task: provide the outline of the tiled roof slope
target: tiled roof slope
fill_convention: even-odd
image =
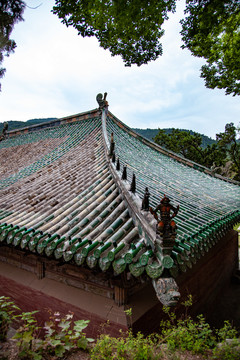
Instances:
[[[20,131],[11,132],[8,138],[0,143],[0,244],[14,247],[63,262],[68,262],[100,271],[113,271],[116,275],[128,269],[135,277],[144,273],[154,279],[160,276],[167,267],[173,276],[193,265],[240,217],[240,186],[217,179],[186,165],[161,151],[132,132],[110,113],[107,119],[106,126],[108,139],[114,133],[116,155],[120,158],[121,165],[127,165],[129,181],[134,171],[137,181],[136,195],[129,194],[125,181],[121,181],[121,175],[112,164],[107,154],[106,140],[102,126],[101,116],[97,110],[58,120],[42,126],[37,125]],[[175,246],[170,256],[163,256],[161,249],[155,247],[153,241],[155,228],[152,216],[139,211],[139,197],[141,200],[147,185],[151,194],[150,203],[154,208],[164,194],[168,195],[174,205],[181,205],[176,221],[179,228]]]
[[[54,126],[39,129],[29,128],[28,131],[18,132],[0,143],[1,169],[0,191],[1,205],[0,214],[1,218],[0,237],[1,244],[15,247],[59,260],[104,271],[113,265],[114,273],[120,273],[146,249],[144,242],[133,222],[123,198],[111,175],[105,154],[103,143],[101,119],[97,111],[88,119],[82,120],[74,119],[73,123],[62,122]],[[16,171],[9,174],[9,167]],[[6,160],[6,151],[8,156]]]
[[[115,152],[120,161],[122,167],[127,166],[128,181],[131,181],[133,172],[136,177],[136,192],[142,200],[146,186],[150,193],[150,206],[156,207],[165,194],[171,199],[171,203],[175,206],[180,205],[180,209],[175,220],[178,226],[176,243],[172,252],[173,263],[171,272],[174,276],[178,270],[186,271],[187,267],[191,267],[206,252],[236,223],[240,220],[240,186],[231,180],[213,176],[210,170],[180,157],[150,142],[134,132],[109,112],[106,124],[109,140],[112,132],[114,134]]]

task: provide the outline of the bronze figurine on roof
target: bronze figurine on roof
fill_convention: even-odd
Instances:
[[[170,205],[170,200],[165,194],[164,196],[160,203],[155,209],[149,208],[150,211],[156,220],[158,221],[157,226],[157,233],[164,237],[167,236],[171,236],[171,235],[175,236],[177,227],[175,222],[173,219],[177,214],[179,210],[179,205],[175,208],[171,203]],[[158,212],[160,212],[160,220],[158,217]]]

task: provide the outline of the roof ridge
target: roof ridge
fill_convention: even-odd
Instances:
[[[10,137],[22,133],[26,133],[31,131],[38,130],[51,127],[58,125],[68,124],[74,122],[81,120],[91,119],[92,117],[96,117],[98,113],[98,109],[95,109],[91,110],[75,114],[64,117],[61,117],[54,120],[52,120],[38,124],[29,125],[22,128],[19,128],[8,131],[7,133]]]

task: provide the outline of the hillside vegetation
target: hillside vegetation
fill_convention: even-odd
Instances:
[[[154,138],[158,135],[159,131],[159,129],[154,129],[146,128],[148,129],[131,128],[142,136],[150,140],[150,141],[154,141]],[[201,136],[202,140],[202,147],[205,148],[209,145],[211,145],[217,141],[203,134],[196,133],[199,134]],[[162,129],[167,135],[171,133],[173,130],[173,128],[166,128]],[[192,135],[195,133],[192,130],[180,129],[179,130],[179,131],[184,132],[189,132],[191,136]]]
[[[8,131],[16,129],[18,129],[33,125],[36,125],[44,122],[48,122],[57,119],[55,118],[36,118],[38,119],[33,119],[23,122],[25,121],[20,121],[14,120],[8,121]],[[3,128],[3,124],[1,121],[0,126],[0,132],[1,134]]]

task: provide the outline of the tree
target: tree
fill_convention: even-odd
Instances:
[[[9,56],[12,51],[13,53],[16,46],[15,41],[10,39],[10,36],[15,24],[19,21],[23,21],[22,15],[25,8],[25,3],[21,0],[0,0],[0,65],[2,64],[4,56]],[[0,79],[4,76],[6,70],[0,67]],[[0,92],[1,90],[1,83],[0,85]]]
[[[214,89],[215,88],[226,89],[226,94],[240,95],[240,33],[239,29],[240,25],[240,0],[188,0],[185,12],[188,16],[181,21],[182,27],[181,33],[184,44],[181,48],[188,48],[194,56],[206,58],[206,64],[201,67],[201,76],[205,81],[206,87]]]
[[[95,0],[84,1],[66,0],[56,0],[56,6],[53,7],[53,13],[58,15],[64,24],[75,27],[81,36],[95,36],[103,49],[109,49],[112,55],[121,55],[127,67],[136,64],[139,66],[151,60],[155,60],[158,56],[162,54],[162,46],[159,41],[163,34],[161,27],[165,19],[167,19],[167,12],[175,10],[175,0],[152,0],[144,2],[137,0],[130,0],[126,1],[120,0],[107,0],[103,1]]]
[[[171,129],[171,132],[167,133],[162,129],[159,129],[159,132],[154,139],[157,144],[177,153],[190,160],[207,167],[214,169],[212,170],[226,176],[230,177],[240,182],[240,139],[236,139],[239,134],[240,136],[240,128],[236,128],[233,123],[230,123],[225,125],[225,131],[216,135],[216,142],[203,148],[202,143],[202,137],[200,134],[196,133],[191,134],[190,131],[184,131],[177,129]]]
[[[162,47],[160,40],[163,35],[162,25],[168,18],[168,12],[175,12],[176,0],[150,0],[146,1],[136,0],[91,0],[87,1],[81,0],[55,0],[55,5],[52,13],[57,14],[64,24],[75,27],[81,36],[95,36],[103,49],[109,49],[112,56],[121,55],[126,66],[134,64],[141,65],[157,59],[162,53]],[[240,4],[239,0],[187,0],[186,12],[186,18],[182,20],[182,38],[184,43],[183,48],[188,48],[193,55],[205,58],[208,63],[202,67],[201,75],[205,80],[205,86],[212,88],[225,88],[227,94],[240,94],[240,41],[239,22]]]
[[[216,144],[208,145],[203,149],[202,142],[202,137],[200,134],[196,133],[191,134],[190,131],[182,131],[178,129],[174,129],[168,134],[163,130],[159,129],[159,134],[153,139],[156,143],[170,150],[180,154],[184,157],[190,160],[207,167],[218,167],[223,166],[225,162],[226,154],[225,147]]]
[[[227,154],[228,158],[231,162],[231,169],[234,175],[234,179],[240,181],[240,141],[238,140],[237,139],[237,135],[240,134],[240,130],[235,127],[233,123],[228,123],[225,127],[225,132],[217,134],[216,137],[218,144],[224,148]]]

